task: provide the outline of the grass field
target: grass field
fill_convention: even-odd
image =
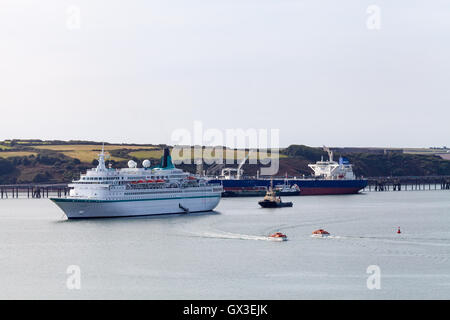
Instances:
[[[249,152],[242,150],[231,150],[229,149],[225,151],[220,156],[220,153],[216,154],[212,149],[206,149],[199,155],[203,155],[203,159],[212,159],[221,158],[226,160],[229,159],[243,160]],[[157,159],[162,156],[162,150],[158,150],[144,151],[141,150],[128,153],[131,157],[135,157],[139,159],[145,159],[150,158]],[[172,152],[172,156],[173,160],[181,160],[190,158],[191,160],[197,157],[194,151],[194,148],[191,148],[190,154],[184,154],[184,152]],[[257,152],[251,152],[249,159],[257,159],[260,157],[266,158],[270,158],[272,156],[269,154],[265,154]],[[279,157],[282,158],[286,156],[280,154]]]
[[[28,156],[32,155],[36,156],[37,154],[36,152],[18,151],[8,151],[4,152],[0,152],[0,158],[20,157]]]
[[[32,148],[39,149],[43,149],[57,151],[94,151],[92,150],[98,151],[102,149],[102,145],[47,145],[44,145],[40,146],[36,146]],[[154,147],[138,146],[116,145],[104,145],[105,151],[111,150],[124,149],[147,149],[151,150],[156,148]]]
[[[157,159],[161,157],[163,153],[162,150],[154,150],[144,151],[140,150],[142,151],[134,151],[129,153],[130,158],[131,157],[134,157],[140,159],[146,159],[150,158]]]
[[[447,154],[447,150],[445,149],[431,149],[407,148],[403,150],[405,154],[413,154],[424,155],[443,154]]]
[[[86,162],[89,163],[98,158],[99,151],[79,150],[75,151],[61,151],[61,153],[69,157],[73,158],[78,159],[82,162]],[[107,156],[107,160],[111,160],[120,161],[127,160],[127,159],[111,156]]]
[[[0,152],[0,156],[7,157],[36,155],[42,150],[49,150],[63,154],[71,158],[78,159],[82,162],[89,163],[98,158],[98,154],[103,146],[89,144],[85,145],[79,144],[68,144],[66,145],[42,145],[32,146],[32,151],[5,151]],[[140,160],[147,159],[158,159],[162,156],[163,151],[157,147],[151,146],[139,146],[117,145],[105,145],[105,152],[124,149],[131,150],[128,154],[122,153],[120,157],[114,156],[110,156],[108,159],[119,161],[127,160],[133,157]],[[215,154],[214,149],[203,149],[202,157],[205,161],[213,159],[221,158],[225,161],[233,159],[237,162],[242,161],[249,153],[248,151],[242,150],[234,150],[228,149],[220,153]],[[183,154],[183,152],[172,152],[173,161],[181,161],[187,159],[193,159],[199,156],[194,153],[195,148],[190,148],[190,152]],[[258,159],[271,157],[271,155],[254,151],[250,153],[249,160],[254,159]],[[7,150],[12,147],[0,145],[0,150]],[[279,157],[282,158],[286,156],[280,154]]]
[[[46,150],[50,150],[59,152],[69,157],[78,159],[82,162],[91,163],[94,159],[98,159],[98,155],[103,146],[100,145],[50,145],[46,146],[38,146],[34,147],[35,149]],[[154,147],[137,146],[115,145],[105,145],[105,151],[109,151],[121,149],[147,149],[151,150],[156,148]],[[110,156],[108,159],[119,161],[127,160],[128,159],[118,157]],[[161,152],[159,151],[149,151],[152,152]]]

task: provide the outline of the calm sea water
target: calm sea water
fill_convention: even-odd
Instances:
[[[175,216],[68,221],[56,206],[46,199],[18,199],[0,200],[0,298],[15,299],[57,298],[68,299],[110,299],[339,299],[450,299],[450,191],[409,191],[376,193],[342,196],[288,197],[294,204],[294,208],[260,209],[255,198],[223,199],[214,213]],[[378,265],[380,272],[380,289],[368,290],[367,285],[367,269],[369,265]],[[67,289],[67,268],[71,265],[79,266],[81,289]],[[286,242],[274,242],[263,240],[264,236],[277,231],[285,232],[290,239]],[[327,229],[334,237],[327,239],[310,238],[312,231],[319,228]],[[396,233],[398,225],[402,231],[401,235]]]

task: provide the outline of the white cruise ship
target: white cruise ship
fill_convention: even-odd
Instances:
[[[50,198],[53,202],[61,208],[69,219],[76,218],[90,218],[136,216],[170,214],[210,211],[214,209],[219,203],[223,189],[221,185],[208,183],[203,179],[192,175],[174,167],[168,149],[164,149],[164,154],[161,160],[161,166],[151,167],[149,160],[144,160],[142,169],[137,167],[137,163],[132,160],[128,162],[128,168],[114,169],[105,167],[105,155],[103,147],[98,160],[98,166],[81,175],[79,180],[74,181],[68,186],[71,188],[69,196],[64,198]]]

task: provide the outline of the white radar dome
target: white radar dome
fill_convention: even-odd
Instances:
[[[143,161],[142,164],[144,168],[149,168],[151,164],[150,160],[147,159]]]
[[[131,160],[129,160],[128,163],[128,167],[131,168],[135,168],[137,167],[137,163],[135,161]]]

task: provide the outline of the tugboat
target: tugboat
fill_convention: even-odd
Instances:
[[[273,234],[268,237],[270,239],[268,240],[275,241],[287,241],[287,236],[284,234],[280,232],[277,232]]]
[[[261,207],[266,208],[290,207],[292,207],[294,203],[290,202],[282,202],[281,197],[277,196],[275,192],[273,191],[272,184],[271,184],[263,200],[258,202]]]
[[[320,229],[313,231],[312,236],[313,237],[317,237],[322,238],[330,236],[330,233],[322,229]]]

